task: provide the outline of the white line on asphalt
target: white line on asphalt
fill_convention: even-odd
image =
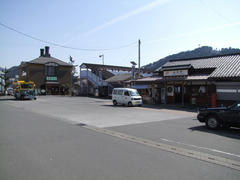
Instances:
[[[205,153],[197,151],[187,149],[179,147],[172,145],[156,142],[146,139],[140,138],[126,134],[113,131],[107,129],[90,126],[83,124],[82,127],[100,133],[108,135],[125,140],[132,142],[141,144],[147,146],[156,148],[169,152],[184,156],[189,157],[203,161],[219,165],[234,169],[240,171],[240,161],[233,160],[226,158]]]
[[[237,157],[240,158],[240,155],[227,152],[222,151],[215,149],[203,147],[189,144],[184,143],[171,140],[166,139],[164,138],[160,138],[160,140],[168,142],[182,145],[196,148],[201,149],[207,150],[210,151],[224,154]]]

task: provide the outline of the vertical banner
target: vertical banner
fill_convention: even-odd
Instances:
[[[135,79],[135,66],[132,66],[132,79]]]
[[[102,80],[102,71],[99,71],[99,79]]]

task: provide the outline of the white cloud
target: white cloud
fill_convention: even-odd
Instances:
[[[86,33],[84,34],[87,35],[88,35],[99,31],[106,28],[107,27],[112,25],[129,18],[133,16],[137,15],[150,10],[160,5],[162,5],[171,1],[172,0],[158,0],[154,1],[146,5],[132,11],[120,16],[113,19],[107,22],[92,29]]]
[[[82,34],[83,35],[87,36],[91,34],[95,33],[108,27],[119,22],[127,19],[133,16],[135,16],[142,13],[150,10],[158,6],[162,5],[171,1],[173,0],[156,0],[150,3],[127,13],[113,19],[109,20],[109,21],[104,23],[100,25],[95,27],[87,32]],[[77,38],[75,37],[66,42],[63,44],[67,44],[73,41],[73,40]]]

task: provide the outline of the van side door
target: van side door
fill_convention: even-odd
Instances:
[[[124,104],[123,99],[123,90],[118,90],[118,96],[117,94],[118,99],[117,97],[117,102],[122,104],[123,102]]]
[[[130,102],[131,100],[130,92],[128,91],[124,91],[124,95],[123,100],[124,100],[124,104],[128,104],[129,100]]]

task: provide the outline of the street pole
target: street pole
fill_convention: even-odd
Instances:
[[[101,58],[102,58],[102,62],[104,66],[104,54],[98,56]]]
[[[138,39],[138,76],[140,79],[140,47],[141,43],[140,39]]]
[[[98,56],[101,58],[102,58],[103,68],[101,74],[101,88],[103,92],[103,78],[104,64],[104,54]],[[100,95],[100,92],[99,93]]]
[[[102,56],[103,66],[104,64],[104,53]]]

